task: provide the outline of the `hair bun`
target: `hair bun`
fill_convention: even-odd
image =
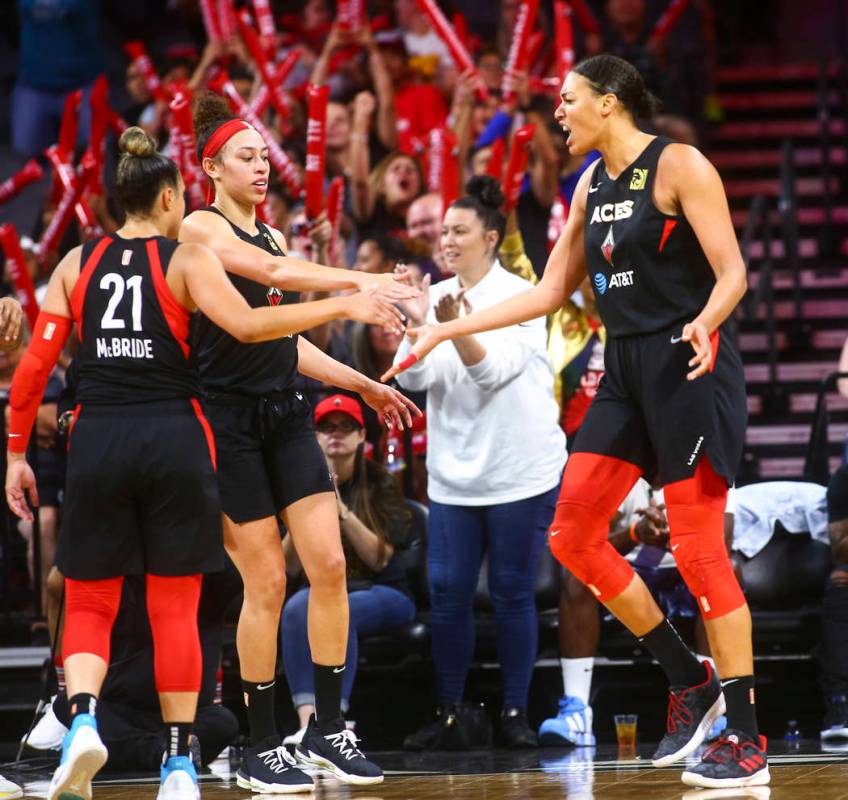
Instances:
[[[467,194],[477,199],[485,206],[498,210],[502,207],[505,201],[505,197],[502,189],[499,183],[494,177],[487,175],[478,175],[471,178],[468,182],[465,187]]]
[[[634,110],[636,118],[647,119],[653,118],[662,109],[662,101],[658,98],[645,87],[642,94],[636,103]]]
[[[126,129],[122,134],[119,140],[119,148],[121,152],[131,157],[144,158],[148,158],[156,153],[156,142],[143,130],[135,125]]]
[[[207,139],[219,125],[234,118],[227,102],[224,98],[208,90],[195,94],[192,106],[193,124],[198,139]]]

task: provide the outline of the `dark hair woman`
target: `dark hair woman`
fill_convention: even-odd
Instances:
[[[258,342],[291,335],[310,323],[330,319],[333,306],[271,307],[251,309],[229,281],[218,258],[203,246],[172,241],[184,216],[183,182],[174,163],[156,152],[154,140],[135,126],[121,134],[116,194],[127,216],[118,232],[70,250],[54,271],[28,348],[15,375],[11,390],[6,493],[10,508],[21,518],[33,520],[25,496],[39,506],[33,473],[25,458],[28,440],[46,383],[74,323],[79,334],[77,410],[69,452],[63,519],[56,560],[66,586],[66,620],[62,645],[72,721],[63,745],[63,758],[51,781],[50,797],[90,797],[91,779],[108,757],[97,731],[95,705],[108,669],[110,632],[119,607],[124,575],[146,574],[147,602],[155,650],[155,680],[168,733],[168,754],[162,769],[162,796],[198,797],[197,778],[187,747],[202,675],[197,615],[202,573],[220,570],[224,563],[214,444],[198,400],[199,384],[189,341],[189,317],[198,309],[241,342]],[[306,789],[313,787],[309,776],[301,776]]]
[[[344,558],[332,484],[315,437],[308,402],[293,384],[298,373],[357,393],[390,424],[411,424],[410,404],[402,395],[329,358],[303,337],[292,337],[244,347],[203,316],[196,327],[199,366],[209,419],[218,445],[218,477],[223,512],[225,545],[243,580],[246,596],[240,613],[237,645],[251,738],[236,779],[241,787],[260,791],[285,791],[292,780],[299,784],[303,773],[290,768],[274,719],[274,685],[279,617],[285,594],[285,563],[279,540],[278,518],[282,518],[298,546],[298,554],[312,585],[309,633],[317,693],[316,716],[295,756],[301,761],[324,768],[343,781],[359,784],[379,783],[383,778],[381,770],[363,755],[346,733],[340,709],[343,664],[347,646],[347,604]],[[223,99],[206,93],[195,100],[194,119],[200,162],[215,191],[213,204],[188,216],[179,232],[181,240],[205,243],[220,257],[238,290],[251,306],[299,305],[300,291],[365,289],[395,300],[408,290],[392,276],[329,268],[287,256],[284,236],[256,219],[256,207],[264,200],[269,178],[268,149],[260,134],[244,120],[232,118]]]
[[[488,552],[489,588],[498,626],[498,643],[504,686],[501,738],[509,747],[535,746],[536,734],[530,729],[526,715],[529,686],[536,655],[538,627],[534,589],[545,533],[553,515],[556,493],[566,456],[547,358],[545,321],[540,318],[526,326],[515,325],[483,335],[458,338],[434,351],[433,356],[398,377],[404,390],[427,391],[427,456],[429,508],[428,553],[432,615],[432,648],[439,686],[440,719],[447,719],[446,709],[461,703],[474,649],[472,603],[483,553]],[[441,247],[446,264],[456,277],[441,282],[404,306],[414,324],[449,320],[527,292],[532,284],[504,270],[496,256],[504,233],[503,194],[497,182],[487,175],[470,179],[466,195],[447,210],[443,221]],[[431,724],[409,739],[410,746],[428,747],[438,731]],[[405,341],[395,357],[401,362],[410,349]]]
[[[634,120],[650,111],[654,103],[637,71],[624,60],[602,54],[579,63],[565,78],[555,116],[567,135],[566,145],[573,155],[597,149],[603,157],[581,177],[564,233],[554,247],[539,285],[521,296],[463,319],[409,333],[417,342],[406,363],[413,362],[445,340],[517,323],[557,310],[588,274],[608,337],[605,353],[606,373],[571,451],[549,540],[552,552],[637,636],[663,666],[671,685],[667,732],[654,757],[656,767],[674,763],[694,752],[726,705],[728,726],[721,739],[706,751],[700,764],[682,773],[685,784],[708,787],[734,787],[769,783],[765,739],[759,735],[755,709],[750,613],[731,566],[724,541],[723,520],[727,492],[741,460],[747,412],[743,369],[729,318],[746,290],[746,275],[720,176],[697,149],[639,131]],[[722,684],[684,645],[639,578],[607,541],[607,523],[637,478],[641,475],[664,484],[672,548],[679,570],[699,603]]]

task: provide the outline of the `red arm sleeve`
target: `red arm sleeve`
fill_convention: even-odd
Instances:
[[[9,398],[10,414],[8,441],[9,452],[26,453],[32,427],[48,380],[71,330],[73,320],[41,311],[37,319],[32,339],[14,375]]]

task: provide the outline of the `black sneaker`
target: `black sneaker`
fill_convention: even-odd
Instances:
[[[236,774],[237,785],[241,788],[261,793],[287,794],[313,791],[316,787],[313,779],[299,768],[296,762],[283,746],[279,736],[272,736],[260,741],[254,746],[244,747],[242,762]]]
[[[539,744],[536,732],[530,728],[525,710],[517,708],[504,708],[501,714],[500,723],[500,734],[501,744],[505,747],[513,749],[538,748]]]
[[[725,702],[721,687],[709,662],[704,662],[707,678],[702,684],[678,690],[670,690],[667,717],[667,731],[652,759],[653,767],[665,767],[685,758],[698,748],[711,729],[714,723],[725,711]]]
[[[832,697],[828,702],[822,725],[821,736],[822,741],[841,740],[848,739],[848,702],[845,696]]]
[[[710,788],[728,788],[767,785],[770,780],[766,753],[767,745],[766,737],[760,735],[757,742],[751,741],[743,732],[736,730],[726,730],[719,740],[705,750],[700,764],[682,773],[682,782],[691,786]]]
[[[343,782],[356,785],[369,785],[381,783],[384,778],[382,771],[377,765],[367,760],[357,746],[358,738],[353,732],[347,729],[344,720],[340,718],[320,729],[314,716],[310,720],[301,742],[295,749],[295,756],[300,763],[319,768],[326,771]]]
[[[447,706],[439,706],[436,710],[436,719],[432,722],[426,724],[413,733],[409,735],[404,739],[403,748],[410,751],[421,751],[433,749],[439,741],[445,719],[449,713]]]

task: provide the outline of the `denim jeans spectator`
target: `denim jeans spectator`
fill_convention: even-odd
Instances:
[[[534,591],[540,557],[559,491],[558,487],[541,494],[514,502],[485,506],[457,506],[430,501],[428,552],[432,621],[432,651],[437,673],[439,702],[447,704],[460,702],[475,648],[473,602],[483,555],[488,552],[488,586],[497,624],[497,643],[503,678],[504,706],[526,709],[528,693],[537,652],[538,624]]]

